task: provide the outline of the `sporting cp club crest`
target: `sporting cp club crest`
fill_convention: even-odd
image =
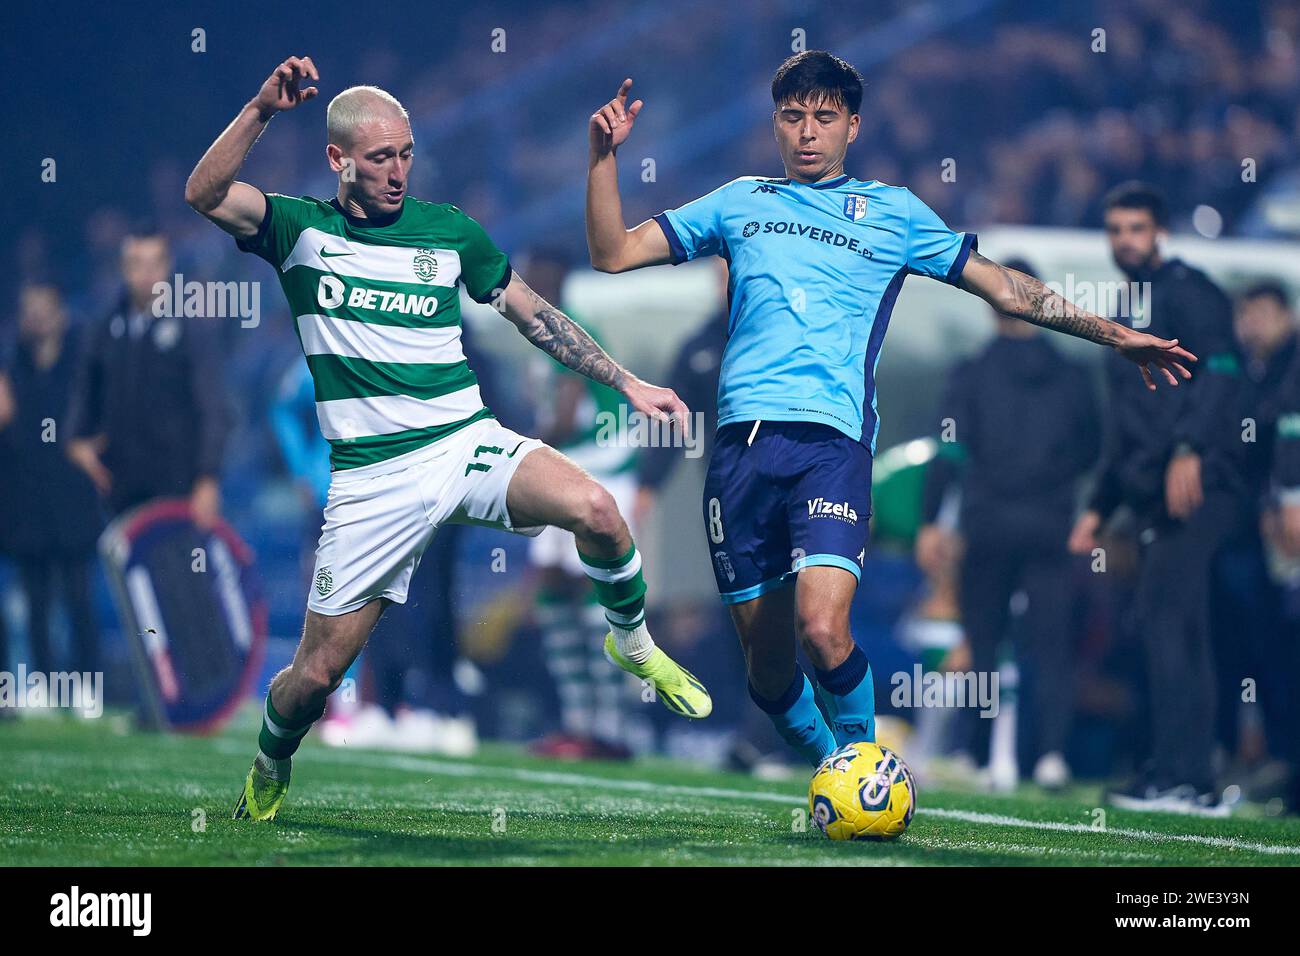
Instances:
[[[866,216],[868,200],[866,196],[855,194],[850,194],[845,197],[844,206],[844,215],[852,221],[857,222]]]
[[[437,277],[438,263],[433,249],[418,249],[414,257],[413,264],[415,275],[424,282],[431,282]]]

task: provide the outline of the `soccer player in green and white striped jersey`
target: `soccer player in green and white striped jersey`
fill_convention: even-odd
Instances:
[[[290,57],[279,66],[200,160],[186,186],[188,203],[276,269],[314,380],[318,421],[331,447],[332,478],[302,638],[291,665],[276,676],[267,695],[258,752],[235,810],[236,818],[273,819],[288,789],[291,757],[389,602],[404,603],[411,575],[438,527],[445,522],[480,524],[531,536],[550,525],[571,531],[610,624],[605,651],[621,668],[651,682],[666,707],[686,717],[706,717],[713,706],[703,686],[656,647],[646,628],[641,558],[611,495],[559,452],[502,426],[484,405],[460,344],[459,285],[478,302],[490,302],[535,345],[575,371],[617,390],[641,414],[687,423],[689,411],[672,391],[643,382],[608,356],[582,328],[531,290],[477,223],[454,206],[420,201],[406,195],[414,144],[406,112],[392,95],[373,87],[354,87],[339,94],[327,109],[327,159],[339,178],[338,193],[329,200],[271,195],[235,179],[245,157],[272,117],[316,97],[318,73],[310,57]]]

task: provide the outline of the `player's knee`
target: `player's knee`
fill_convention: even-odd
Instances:
[[[301,667],[296,668],[298,688],[303,700],[312,704],[322,704],[325,700],[340,684],[345,672],[333,666],[328,661],[321,658],[315,658],[303,663]]]
[[[847,620],[843,620],[841,614],[819,608],[799,612],[797,620],[797,632],[800,643],[807,655],[816,663],[830,656],[844,643],[850,640]]]
[[[581,493],[577,517],[578,529],[586,537],[612,540],[618,538],[624,523],[613,496],[602,486],[593,481],[588,483]]]

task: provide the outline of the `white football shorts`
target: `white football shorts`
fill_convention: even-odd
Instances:
[[[349,613],[380,597],[405,604],[410,579],[438,528],[445,523],[481,525],[536,537],[545,527],[513,528],[507,509],[507,489],[519,464],[531,451],[544,446],[539,439],[525,437],[489,418],[468,426],[443,439],[394,459],[332,473],[308,602],[310,610],[331,616]]]

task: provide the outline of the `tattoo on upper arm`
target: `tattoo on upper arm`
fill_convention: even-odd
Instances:
[[[1067,299],[1045,286],[1040,280],[1003,266],[971,250],[971,260],[977,264],[997,270],[1002,287],[990,301],[999,311],[1039,326],[1102,344],[1114,344],[1118,339],[1119,326],[1115,322],[1102,318],[1077,307]],[[962,275],[961,288],[980,294],[980,290],[973,287]]]
[[[603,350],[583,328],[562,312],[547,302],[533,290],[526,286],[528,305],[525,316],[515,319],[520,331],[537,347],[551,355],[567,367],[597,382],[621,390],[628,373]]]

